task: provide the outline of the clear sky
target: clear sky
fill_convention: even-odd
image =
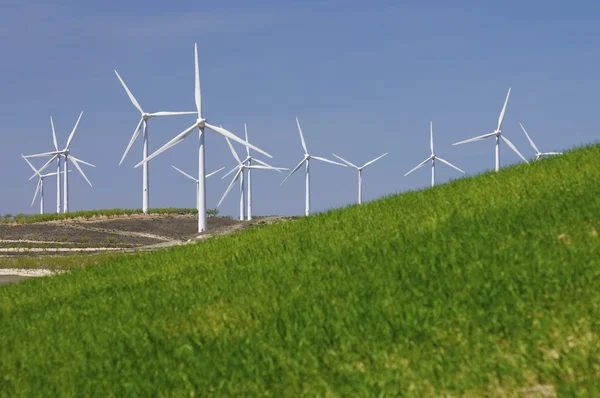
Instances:
[[[317,1],[150,1],[0,0],[0,117],[2,121],[0,151],[0,213],[34,213],[39,209],[30,205],[36,182],[20,155],[53,150],[49,118],[53,115],[61,148],[82,109],[85,113],[72,144],[72,154],[96,165],[95,169],[83,166],[94,187],[89,187],[75,169],[70,175],[70,209],[141,208],[141,168],[132,168],[141,159],[142,143],[138,140],[122,166],[117,166],[139,117],[113,72],[116,67],[145,110],[193,110],[193,44],[198,41],[204,112],[209,121],[242,136],[244,122],[248,123],[251,142],[274,155],[271,165],[293,168],[304,156],[294,118],[298,115],[311,154],[332,158],[331,151],[359,165],[387,151],[389,155],[364,171],[364,200],[370,200],[387,194],[426,187],[430,181],[429,167],[403,178],[404,174],[429,155],[428,122],[433,120],[436,153],[472,175],[493,168],[493,139],[456,147],[451,143],[494,130],[508,87],[513,87],[502,132],[529,158],[534,155],[518,125],[521,121],[542,151],[562,150],[598,140],[600,6],[597,2],[531,1]],[[171,169],[171,164],[197,175],[197,134],[150,162],[150,207],[195,207],[195,184]],[[280,187],[285,174],[268,171],[253,173],[254,214],[302,214],[304,207],[304,183],[301,171]],[[356,202],[356,171],[314,161],[312,169],[312,201],[315,212]],[[194,117],[151,119],[149,127],[151,153],[192,123]],[[207,130],[207,171],[236,165],[223,138]],[[230,180],[208,179],[208,208],[214,208]],[[221,214],[237,215],[238,201],[234,190],[220,207]],[[55,211],[55,182],[47,179],[46,212]],[[461,176],[442,164],[438,168],[438,182]],[[521,161],[505,146],[501,148],[503,166]],[[235,145],[241,156],[245,148]]]

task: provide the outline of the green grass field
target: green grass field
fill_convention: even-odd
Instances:
[[[408,193],[268,227],[252,228],[238,234],[156,252],[110,257],[106,262],[58,276],[31,280],[0,288],[0,396],[21,396],[345,396],[600,396],[600,145],[573,150],[564,156],[459,180],[431,189]]]

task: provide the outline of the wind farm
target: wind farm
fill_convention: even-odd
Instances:
[[[333,2],[251,3],[121,4],[115,7],[8,4],[0,15],[0,24],[8,34],[0,67],[0,111],[4,132],[0,147],[0,320],[0,396],[434,397],[546,397],[599,395],[600,301],[600,143],[594,120],[600,86],[596,71],[600,61],[592,40],[600,31],[590,17],[600,12],[600,6],[488,4],[337,4]]]

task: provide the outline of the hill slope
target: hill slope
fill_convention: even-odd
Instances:
[[[471,395],[600,394],[600,237],[600,146],[590,146],[535,164],[518,166],[418,192],[412,192],[265,228],[258,228],[195,245],[120,258],[104,265],[0,288],[0,391],[7,396],[30,395],[152,395],[297,396],[305,394],[322,396]]]

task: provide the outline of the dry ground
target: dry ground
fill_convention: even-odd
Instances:
[[[0,256],[35,256],[53,254],[92,253],[111,251],[130,251],[156,249],[208,238],[212,236],[236,232],[249,226],[275,222],[290,218],[273,216],[260,218],[245,222],[224,217],[208,217],[208,233],[197,234],[197,217],[193,215],[133,215],[114,217],[96,217],[89,219],[77,219],[28,224],[0,224]]]

